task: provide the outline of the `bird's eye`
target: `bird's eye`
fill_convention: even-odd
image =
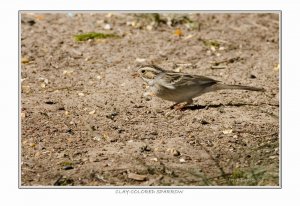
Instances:
[[[140,71],[143,73],[145,73],[145,70]]]

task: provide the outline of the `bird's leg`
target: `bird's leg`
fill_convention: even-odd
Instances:
[[[176,110],[177,105],[181,103],[176,103],[174,104],[171,106],[170,105],[170,109],[174,109],[175,108]]]
[[[172,106],[175,110],[182,110],[187,106],[192,104],[193,102],[193,100],[191,99],[187,101],[185,102],[187,103],[179,105],[179,103],[176,103],[176,104]]]

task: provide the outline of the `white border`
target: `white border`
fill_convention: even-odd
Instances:
[[[283,0],[271,1],[267,0],[237,1],[212,0],[208,2],[187,0],[178,2],[172,1],[160,1],[156,3],[152,1],[125,1],[117,2],[112,0],[108,1],[70,1],[52,0],[34,1],[30,0],[22,1],[12,0],[8,2],[3,1],[1,5],[2,9],[0,19],[2,27],[0,34],[1,39],[0,86],[2,96],[0,104],[1,119],[0,123],[1,133],[0,144],[1,180],[1,205],[11,204],[34,205],[64,205],[113,204],[126,204],[125,200],[130,201],[130,205],[151,205],[158,204],[179,205],[191,203],[215,205],[219,204],[242,205],[259,205],[263,204],[274,205],[282,205],[291,202],[297,205],[300,201],[298,197],[299,173],[299,151],[300,140],[298,128],[300,124],[299,113],[299,97],[298,84],[300,75],[299,62],[299,22],[300,16],[298,0]],[[240,190],[236,189],[232,190],[185,190],[184,195],[116,195],[114,190],[50,190],[46,189],[22,190],[18,189],[18,167],[17,163],[18,149],[16,145],[18,133],[18,97],[17,93],[18,87],[17,69],[18,65],[17,22],[18,10],[83,10],[87,9],[114,10],[133,10],[137,9],[146,10],[164,10],[168,9],[177,10],[188,10],[192,9],[203,10],[282,10],[282,65],[280,69],[284,71],[282,75],[282,131],[282,165],[283,169],[282,178],[282,190],[263,190],[259,189],[253,190],[246,189]]]

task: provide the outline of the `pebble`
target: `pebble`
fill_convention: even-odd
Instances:
[[[26,117],[26,113],[25,112],[21,112],[21,118],[25,118]]]
[[[95,136],[93,139],[93,140],[100,141],[101,139],[101,137],[99,136]]]
[[[143,146],[140,148],[141,153],[142,152],[146,151],[147,152],[151,151],[151,148],[147,145]]]
[[[214,145],[211,140],[206,140],[208,141],[205,141],[207,146],[209,147],[213,147]]]
[[[180,156],[181,153],[177,150],[173,148],[167,150],[174,156]]]
[[[70,165],[67,165],[62,168],[65,170],[69,170],[74,169],[74,167]]]
[[[112,28],[110,24],[105,24],[103,28],[106,30],[111,30]]]
[[[118,112],[113,112],[107,115],[106,116],[107,118],[113,120],[118,114]]]
[[[183,163],[187,161],[183,158],[180,158],[179,161],[181,163]]]
[[[63,75],[70,75],[75,71],[69,70],[64,70],[63,73]]]
[[[95,110],[93,110],[89,112],[90,115],[95,114]]]
[[[223,130],[222,133],[225,134],[230,134],[234,131],[231,129],[227,129],[229,130]]]
[[[30,93],[31,89],[30,86],[22,86],[22,93],[26,93],[26,94]]]
[[[146,61],[146,59],[142,58],[136,58],[136,60],[135,61],[139,63],[142,63]]]

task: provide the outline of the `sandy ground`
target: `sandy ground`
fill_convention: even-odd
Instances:
[[[65,185],[88,186],[210,186],[214,185],[235,186],[243,185],[254,186],[279,186],[279,97],[279,14],[162,14],[158,15],[132,14],[43,14],[23,13],[21,17],[21,140],[21,186],[61,186]],[[145,87],[144,82],[134,75],[138,66],[150,63],[155,64],[166,69],[207,76],[231,84],[248,85],[265,88],[266,92],[238,91],[229,90],[207,93],[196,99],[195,104],[182,112],[168,109],[173,103],[154,97],[144,97]],[[115,33],[120,37],[76,42],[72,36],[88,32]]]

